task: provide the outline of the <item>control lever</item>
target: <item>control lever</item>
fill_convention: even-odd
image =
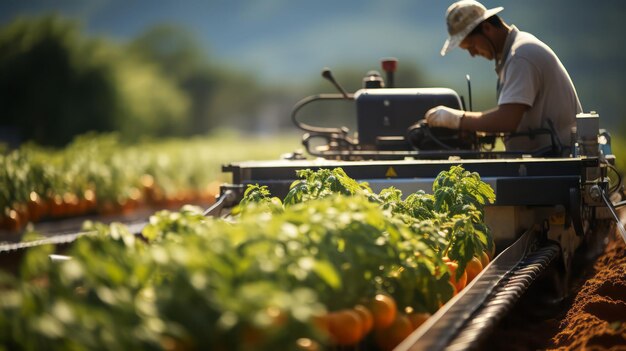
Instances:
[[[330,81],[342,94],[345,99],[350,99],[349,95],[348,94],[345,90],[334,78],[330,69],[326,67],[326,68],[323,69],[322,73],[322,77]]]

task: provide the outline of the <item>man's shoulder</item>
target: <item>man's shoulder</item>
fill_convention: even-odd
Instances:
[[[511,51],[511,55],[520,58],[532,59],[543,56],[552,56],[553,52],[547,45],[532,34],[524,31],[519,31],[512,46]]]

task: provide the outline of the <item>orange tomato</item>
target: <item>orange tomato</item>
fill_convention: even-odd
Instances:
[[[467,283],[471,282],[482,270],[483,266],[481,262],[478,258],[474,256],[468,263],[465,271],[467,274]]]
[[[120,213],[120,209],[118,205],[117,201],[109,200],[105,200],[100,202],[99,203],[98,210],[99,214],[107,216],[108,215],[113,215],[118,214]]]
[[[494,256],[495,258],[495,253],[496,249],[495,246],[495,242],[492,246],[491,250],[488,253],[490,260],[493,260]]]
[[[95,190],[91,189],[86,189],[83,194],[83,197],[86,202],[88,211],[89,210],[91,210],[95,208],[97,203]]]
[[[483,267],[483,269],[487,266],[490,261],[490,260],[489,256],[486,251],[482,251],[480,256],[480,260]]]
[[[71,192],[65,192],[62,197],[63,204],[65,207],[65,213],[64,215],[68,216],[72,216],[78,214],[78,207],[79,203],[77,195]]]
[[[397,314],[397,305],[394,299],[390,296],[383,294],[378,294],[369,302],[368,307],[372,313],[374,322],[374,329],[381,329],[386,327],[392,324]]]
[[[133,211],[132,210],[132,205],[128,198],[127,197],[119,196],[114,205],[117,211],[122,214],[128,214]]]
[[[22,227],[30,221],[30,216],[27,204],[23,203],[14,203],[13,206],[13,211],[15,211],[16,212],[19,224],[19,228],[17,229],[22,229]]]
[[[3,223],[4,221],[4,226],[6,230],[13,231],[17,231],[21,229],[22,225],[22,220],[18,212],[13,209],[11,209],[5,217]]]
[[[52,198],[51,198],[49,203],[50,213],[52,217],[56,218],[61,217],[66,215],[65,209],[62,196],[57,194]]]
[[[329,330],[331,337],[331,339],[335,344],[344,346],[353,345],[359,342],[363,336],[362,331],[363,328],[359,314],[351,309],[343,309],[329,314]]]
[[[354,306],[353,310],[358,313],[361,319],[363,328],[362,331],[363,336],[364,336],[372,330],[374,323],[374,318],[372,312],[366,307],[363,305],[359,304],[355,306]]]
[[[413,328],[413,329],[417,329],[420,326],[429,318],[430,318],[431,314],[427,312],[412,312],[407,315],[407,316],[410,321]]]
[[[414,329],[412,324],[408,317],[403,313],[397,313],[391,324],[384,328],[375,331],[374,339],[381,350],[391,350],[394,348],[411,334]]]
[[[42,200],[36,191],[31,191],[29,195],[29,199],[27,204],[28,208],[29,215],[31,220],[36,222],[43,216],[42,205]]]
[[[455,287],[456,291],[456,293],[460,292],[466,285],[467,281],[467,272],[464,271],[460,278],[456,279],[456,272],[458,267],[458,263],[453,261],[447,260],[447,262],[444,258],[445,263],[447,266],[450,272],[450,280]]]

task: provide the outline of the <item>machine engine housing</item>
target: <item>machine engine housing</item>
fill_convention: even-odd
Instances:
[[[358,138],[361,148],[367,150],[412,150],[411,144],[406,138],[408,128],[423,118],[424,114],[432,107],[442,105],[461,110],[462,104],[460,97],[454,90],[446,88],[381,88],[379,89],[362,89],[355,92],[354,97],[356,104]]]

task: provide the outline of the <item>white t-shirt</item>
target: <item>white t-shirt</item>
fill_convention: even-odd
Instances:
[[[503,52],[503,62],[499,62],[496,68],[499,77],[498,86],[498,105],[513,103],[525,104],[531,107],[524,114],[517,128],[517,132],[527,132],[531,130],[551,128],[550,121],[564,149],[570,147],[571,131],[576,122],[576,114],[583,111],[570,76],[554,52],[545,44],[530,33],[520,31],[513,25],[507,38]],[[531,152],[551,145],[550,135],[537,135],[533,137],[522,136],[507,138],[505,142],[506,149],[510,151],[527,151]]]

